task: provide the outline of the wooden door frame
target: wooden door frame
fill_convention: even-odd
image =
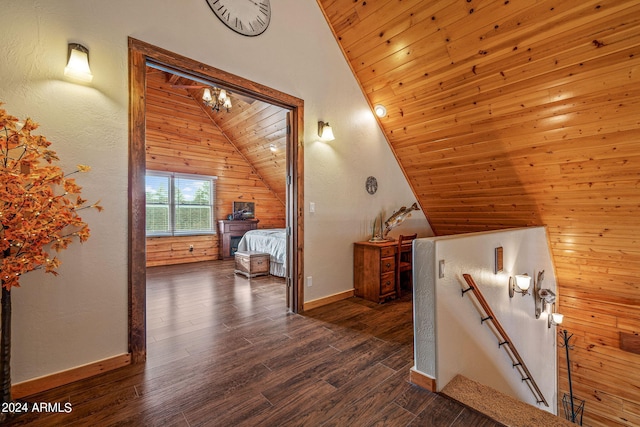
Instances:
[[[129,348],[132,364],[146,361],[146,249],[144,184],[146,168],[145,148],[146,84],[146,67],[149,62],[170,68],[184,74],[223,85],[237,92],[290,110],[292,116],[291,125],[291,140],[297,142],[288,146],[288,174],[291,174],[292,188],[287,205],[287,226],[291,228],[289,240],[292,271],[287,272],[292,281],[286,280],[291,289],[290,310],[297,313],[303,311],[303,240],[303,195],[303,130],[304,102],[300,99],[163,49],[133,38],[129,37],[129,134],[128,253],[129,319]]]

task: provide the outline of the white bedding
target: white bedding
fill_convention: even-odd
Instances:
[[[255,251],[270,254],[270,274],[281,277],[286,277],[286,233],[285,229],[257,229],[246,232],[238,245],[238,251]]]

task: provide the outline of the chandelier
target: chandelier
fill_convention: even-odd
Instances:
[[[231,112],[232,105],[230,96],[226,90],[215,87],[205,88],[203,94],[202,99],[204,104],[209,107],[214,111],[219,112],[221,108],[225,108],[227,112]]]

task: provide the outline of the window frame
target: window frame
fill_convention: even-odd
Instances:
[[[168,231],[152,231],[145,229],[146,237],[175,237],[184,236],[213,235],[217,234],[215,210],[216,196],[216,186],[217,176],[204,175],[183,173],[167,171],[147,170],[145,173],[145,188],[146,186],[146,178],[152,176],[164,178],[168,178],[168,198],[169,218]],[[211,212],[211,230],[176,230],[176,211],[179,206],[185,206],[177,203],[175,199],[176,187],[176,179],[188,180],[209,181],[210,185],[210,204],[196,205],[197,206],[209,207]],[[148,209],[149,203],[146,199],[146,190],[145,192],[145,225],[147,221],[146,213]],[[157,204],[160,206],[166,206],[163,204]]]

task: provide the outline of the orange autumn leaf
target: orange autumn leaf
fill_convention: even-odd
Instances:
[[[75,180],[71,178],[72,179],[65,179],[64,182],[63,186],[66,193],[76,194],[80,193],[81,189],[81,187],[80,186],[76,184]]]

